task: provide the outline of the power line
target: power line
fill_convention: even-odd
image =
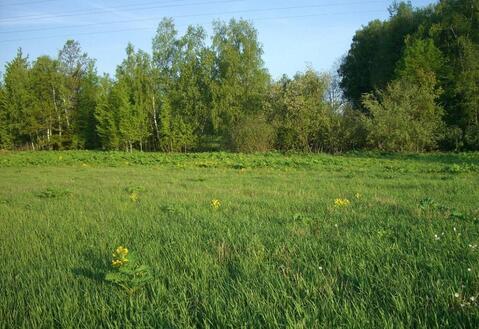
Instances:
[[[343,15],[348,14],[371,13],[384,12],[384,10],[371,10],[367,11],[344,12],[332,13],[324,13],[316,14],[296,15],[282,16],[266,17],[252,18],[248,19],[254,22],[255,21],[267,20],[286,19],[309,18],[318,17],[328,15]],[[83,32],[77,33],[74,35],[96,35],[108,33],[128,32],[133,31],[150,30],[154,27],[146,27],[144,28],[132,28],[118,29],[102,31],[88,32]],[[55,38],[68,38],[72,35],[64,35],[56,35],[37,37],[18,39],[0,40],[0,43],[16,42],[33,40],[37,40]],[[182,25],[177,25],[177,27],[181,27]],[[189,26],[187,24],[183,26]]]
[[[131,11],[140,10],[162,8],[179,7],[199,5],[206,4],[203,2],[178,4],[178,2],[187,0],[178,0],[175,2],[159,2],[157,1],[137,4],[133,4],[118,6],[103,8],[77,10],[66,12],[53,14],[33,15],[25,15],[9,17],[1,19],[0,18],[0,22],[16,21],[19,19],[46,19],[68,17],[89,15],[103,13],[115,10],[122,9],[127,9]],[[216,4],[225,3],[238,2],[242,2],[245,0],[229,0],[227,1],[215,1]],[[158,4],[162,4],[159,7]]]
[[[169,3],[158,6],[158,1],[137,4],[135,5],[127,5],[104,8],[97,8],[93,10],[79,10],[55,14],[35,15],[17,16],[0,19],[0,22],[22,19],[47,19],[88,15],[106,12],[119,9],[128,9],[132,11],[136,10],[153,9],[161,8],[180,7],[207,4],[202,2],[198,3],[191,3],[177,4],[178,1],[187,1],[185,0],[178,0],[172,4]],[[384,3],[384,0],[377,0],[375,1],[367,1],[345,2],[335,2],[312,5],[305,5],[304,8],[319,7],[339,6],[343,5],[360,4]],[[217,4],[227,4],[233,2],[244,2],[247,0],[230,0],[228,1],[216,1]],[[284,8],[289,9],[289,6]],[[153,4],[155,6],[148,6]]]
[[[24,5],[35,4],[51,2],[57,1],[59,0],[43,0],[41,1],[37,1],[23,2],[19,2],[7,4],[3,4],[1,5],[5,7],[8,6],[15,6]]]
[[[222,13],[213,13],[197,14],[176,16],[173,18],[184,18],[200,16],[207,15],[216,15],[255,12],[278,10],[310,9],[313,8],[329,7],[341,5],[368,4],[382,2],[380,1],[363,1],[359,2],[355,2],[343,3],[329,3],[318,5],[290,6],[286,7],[282,7],[259,9],[241,10],[233,11]],[[72,25],[68,26],[27,29],[11,31],[0,31],[0,34],[18,33],[27,32],[33,32],[71,28],[86,27],[102,25],[107,25],[121,23],[139,22],[144,21],[158,20],[158,17],[153,17],[151,18],[145,18],[129,19],[125,20],[94,23]],[[211,2],[204,2],[201,4],[211,4],[218,3],[218,1]],[[232,2],[236,2],[239,0],[230,0],[232,1],[222,2],[223,3]]]

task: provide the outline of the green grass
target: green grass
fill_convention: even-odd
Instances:
[[[80,152],[0,153],[0,328],[279,328],[479,328],[479,154],[381,155],[376,154],[324,155],[240,155],[221,153],[167,155],[163,154]],[[127,246],[140,262],[151,268],[155,280],[132,296],[103,278],[110,269],[112,251],[119,245]],[[348,198],[352,203],[346,207],[334,207],[335,198]],[[216,210],[210,206],[211,199],[219,199],[222,205]],[[136,192],[138,200],[132,201],[131,194]]]

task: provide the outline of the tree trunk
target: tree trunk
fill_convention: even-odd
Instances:
[[[56,103],[56,91],[54,87],[52,85],[52,93],[54,108],[57,115],[58,121],[58,128],[60,140],[60,144],[61,142],[62,133],[61,116]],[[51,149],[50,139],[48,136],[49,148]],[[50,136],[51,135],[51,131],[49,128],[50,132]],[[51,126],[51,121],[50,124]]]
[[[157,119],[156,109],[155,102],[155,98],[153,95],[152,99],[153,111],[153,118],[155,129],[157,141],[158,145],[160,141],[160,136],[159,131]]]
[[[50,120],[49,127],[47,129],[47,134],[46,132],[47,138],[47,146],[50,151],[51,149],[50,137],[51,133],[51,122]]]

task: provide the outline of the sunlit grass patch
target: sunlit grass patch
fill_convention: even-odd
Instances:
[[[5,251],[0,258],[0,324],[10,328],[84,327],[174,327],[178,328],[213,327],[385,328],[474,328],[479,321],[479,269],[478,175],[475,171],[443,172],[444,165],[466,162],[475,167],[475,155],[451,155],[407,157],[300,155],[235,155],[225,154],[175,155],[72,152],[6,155],[8,164],[0,169],[0,215],[0,249]],[[137,256],[131,273],[119,273],[127,268]],[[214,166],[198,167],[202,160],[212,161]],[[246,168],[244,172],[234,167],[239,162]],[[90,167],[82,168],[80,163],[91,163]],[[39,192],[46,192],[47,197],[38,197]],[[136,192],[138,201],[129,199]],[[341,199],[341,206],[335,206],[336,199]],[[397,171],[392,179],[384,177]]]

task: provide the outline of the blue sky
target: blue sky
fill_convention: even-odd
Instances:
[[[211,31],[211,22],[216,19],[227,20],[233,17],[251,20],[259,31],[259,39],[263,46],[265,65],[276,79],[284,73],[290,75],[303,70],[308,64],[321,71],[330,70],[338,59],[348,50],[355,31],[373,19],[384,19],[388,17],[387,8],[393,1],[325,0],[267,0],[263,1],[245,0],[142,0],[135,1],[119,0],[73,0],[69,1],[49,0],[0,0],[0,71],[4,72],[4,65],[14,57],[18,47],[22,47],[23,51],[33,59],[40,55],[56,56],[59,50],[67,39],[74,39],[79,41],[84,51],[97,60],[98,72],[114,73],[116,66],[123,60],[127,43],[132,42],[134,46],[150,52],[152,39],[159,21],[165,16],[174,18],[181,34],[189,24],[199,24]],[[414,6],[422,6],[435,2],[428,0],[412,0]]]

